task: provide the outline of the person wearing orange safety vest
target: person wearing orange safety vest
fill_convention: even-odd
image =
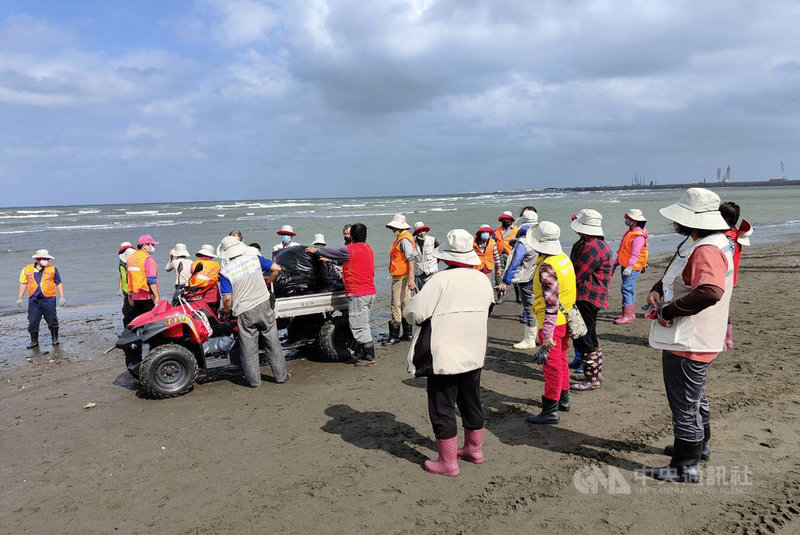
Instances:
[[[647,267],[648,253],[647,247],[648,233],[645,227],[647,221],[640,209],[630,209],[624,216],[625,224],[628,229],[623,236],[617,254],[613,268],[614,270],[618,265],[622,267],[622,314],[615,319],[614,324],[629,324],[635,320],[636,282],[641,272]]]
[[[132,307],[131,316],[134,318],[153,309],[160,300],[157,272],[158,268],[156,263],[152,256],[158,243],[151,235],[141,235],[138,241],[138,250],[127,259],[129,301]]]
[[[505,270],[505,267],[514,245],[512,242],[516,237],[518,229],[514,224],[515,218],[511,211],[505,211],[497,218],[501,225],[496,228],[494,232],[494,237],[499,255],[499,261],[495,276],[495,285],[499,285],[502,281],[502,276]],[[497,304],[502,303],[504,296],[498,296]]]
[[[132,307],[128,298],[128,286],[127,260],[136,250],[130,242],[122,242],[118,250],[119,263],[118,268],[119,274],[118,295],[123,298],[122,312],[123,320],[123,325],[126,327],[133,318],[131,315],[132,311]]]
[[[209,244],[204,244],[196,254],[197,260],[191,265],[191,277],[188,283],[189,287],[196,287],[201,288],[200,293],[212,311],[216,313],[219,306],[219,294],[218,283],[220,279],[220,271],[221,267],[219,263],[213,260],[215,256],[213,246]],[[199,264],[202,264],[202,270],[196,273],[193,272]]]
[[[411,325],[403,317],[403,313],[416,287],[414,280],[415,275],[414,256],[415,246],[413,237],[409,231],[411,227],[403,214],[397,214],[385,226],[395,234],[395,240],[390,248],[389,267],[389,272],[392,278],[391,291],[391,308],[392,318],[389,322],[389,336],[382,345],[390,345],[405,340],[409,341],[413,338]],[[402,325],[402,337],[399,331]]]
[[[495,268],[500,263],[498,248],[495,240],[491,237],[493,232],[492,228],[488,224],[484,224],[476,231],[473,248],[481,262],[480,264],[473,267],[485,274],[489,279],[491,283],[494,276]]]
[[[30,341],[26,348],[30,349],[39,346],[38,335],[41,321],[43,316],[52,335],[52,344],[56,347],[59,343],[58,335],[59,325],[56,310],[56,293],[60,294],[59,306],[64,306],[66,302],[60,274],[50,262],[54,257],[49,255],[48,250],[40,249],[32,257],[35,262],[26,266],[20,273],[17,306],[21,309],[23,305],[22,298],[26,289],[28,293],[28,314]]]

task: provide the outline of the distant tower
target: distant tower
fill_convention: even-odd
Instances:
[[[781,163],[781,177],[782,179],[786,179],[784,167],[784,164],[782,160]]]
[[[717,177],[716,181],[719,182],[721,182],[721,168],[718,167],[717,170]]]
[[[730,180],[730,173],[731,169],[729,164],[727,167],[727,168],[725,176],[723,180],[724,183],[728,183]]]

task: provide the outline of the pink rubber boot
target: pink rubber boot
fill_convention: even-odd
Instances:
[[[623,316],[615,320],[615,324],[621,325],[633,323],[635,320],[635,303],[623,306]]]
[[[464,447],[457,450],[457,458],[460,459],[477,464],[484,462],[484,455],[482,451],[483,435],[483,428],[476,430],[464,429],[465,434]]]
[[[457,462],[457,437],[441,440],[437,439],[438,460],[429,459],[424,462],[424,469],[429,472],[435,474],[449,476],[457,476],[460,472]]]

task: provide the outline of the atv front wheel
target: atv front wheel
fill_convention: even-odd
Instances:
[[[356,346],[356,342],[350,329],[347,318],[338,317],[327,321],[321,326],[318,339],[323,359],[330,362],[345,362],[353,359],[353,350]]]
[[[174,344],[167,344],[156,347],[150,351],[139,367],[139,380],[142,391],[149,396],[155,398],[168,398],[180,396],[191,390],[198,373],[198,367],[194,356],[190,350],[180,345]]]

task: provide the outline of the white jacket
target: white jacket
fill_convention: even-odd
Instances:
[[[408,355],[408,371],[418,376],[458,374],[481,368],[484,363],[487,341],[487,326],[489,309],[494,300],[493,289],[487,277],[479,271],[471,268],[451,268],[436,273],[429,278],[422,290],[411,299],[404,312],[404,317],[409,323],[418,327],[414,329],[414,335]]]

